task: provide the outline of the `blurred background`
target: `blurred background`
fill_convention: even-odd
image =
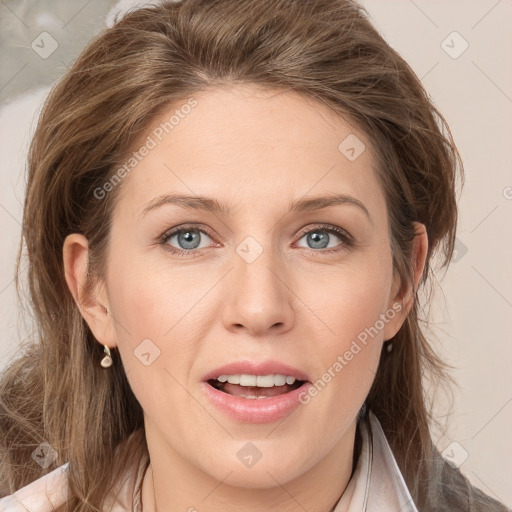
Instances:
[[[510,370],[512,350],[512,175],[511,171],[512,107],[512,0],[385,0],[362,0],[373,22],[385,38],[410,64],[449,123],[465,164],[466,182],[459,199],[460,215],[456,251],[448,272],[437,275],[434,303],[426,327],[429,339],[446,361],[454,366],[453,375],[459,385],[453,389],[453,404],[441,394],[436,400],[436,416],[445,430],[434,430],[435,440],[444,457],[469,477],[473,484],[512,507],[512,374]],[[33,330],[29,315],[23,313],[17,303],[14,279],[14,267],[19,240],[25,182],[25,161],[27,148],[42,104],[50,88],[66,71],[90,39],[113,22],[114,15],[146,2],[102,0],[2,0],[0,5],[0,205],[1,246],[0,265],[0,371],[15,357],[19,340],[27,338]]]

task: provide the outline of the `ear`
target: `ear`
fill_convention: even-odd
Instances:
[[[402,285],[401,284],[397,275],[393,288],[393,298],[388,307],[389,312],[393,311],[393,317],[390,313],[390,321],[385,325],[384,332],[384,341],[388,340],[395,336],[405,320],[414,303],[418,286],[424,270],[428,248],[428,237],[425,225],[415,222],[414,225],[415,235],[412,248],[410,264],[412,271],[412,280]]]
[[[87,238],[81,234],[75,233],[67,236],[63,245],[63,259],[65,278],[71,293],[82,315],[98,342],[111,348],[116,347],[116,338],[111,316],[108,312],[109,308],[108,297],[102,283],[93,278],[88,274],[89,246]]]

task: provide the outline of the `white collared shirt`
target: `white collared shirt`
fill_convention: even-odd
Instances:
[[[341,498],[335,508],[334,512],[418,512],[377,418],[369,411],[370,426],[369,430],[364,422],[359,423],[362,440],[361,450],[355,470]],[[68,462],[53,471],[26,486],[9,496],[0,499],[0,512],[51,512],[66,501],[67,493],[67,474]],[[140,464],[136,471],[128,472],[123,480],[111,494],[103,510],[111,512],[142,512],[140,497],[137,493],[149,459],[145,458]]]
[[[369,410],[370,429],[366,428],[365,422],[361,422],[362,447],[355,471],[334,511],[335,512],[418,512],[386,438],[379,422],[375,415]]]

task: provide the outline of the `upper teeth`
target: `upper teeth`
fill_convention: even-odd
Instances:
[[[222,375],[217,378],[218,381],[223,382],[228,382],[232,384],[238,384],[242,386],[251,386],[266,387],[281,386],[286,384],[291,385],[295,382],[295,378],[291,376],[279,375],[274,375],[258,376],[252,375],[240,374],[238,375]]]

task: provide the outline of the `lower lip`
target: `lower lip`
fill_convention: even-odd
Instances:
[[[300,394],[306,393],[311,383],[305,382],[298,388],[289,392],[284,394],[262,399],[250,399],[232,395],[221,391],[215,388],[206,382],[202,382],[203,388],[210,399],[218,408],[229,416],[238,421],[248,423],[269,423],[277,421],[287,416],[301,404],[299,400]]]

